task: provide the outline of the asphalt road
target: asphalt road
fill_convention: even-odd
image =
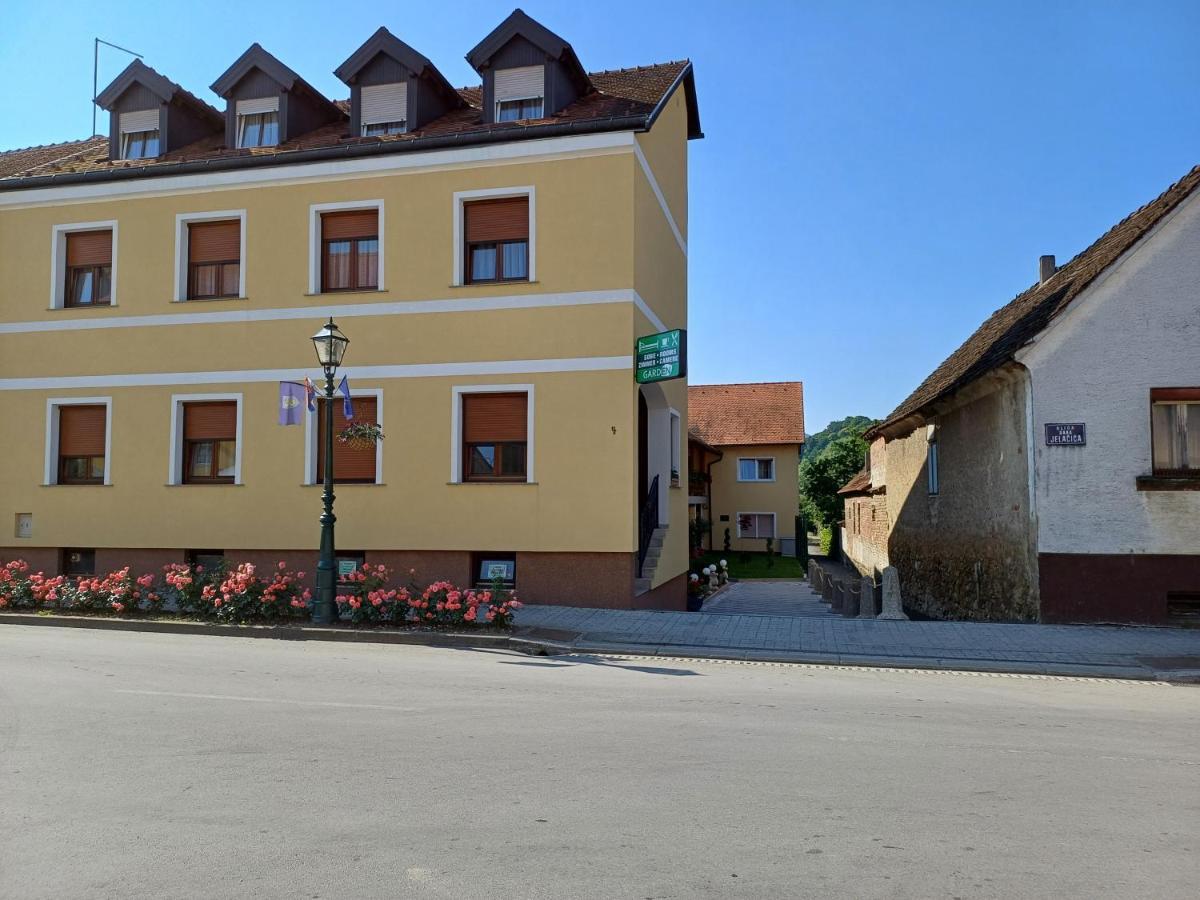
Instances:
[[[660,660],[546,659],[456,650],[104,632],[0,625],[0,898],[354,897],[481,898],[913,897],[1194,897],[1200,872],[1200,687]]]

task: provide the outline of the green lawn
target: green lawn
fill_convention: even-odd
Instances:
[[[790,556],[773,556],[773,566],[768,567],[768,556],[764,553],[742,554],[734,550],[728,553],[708,553],[701,559],[693,562],[692,570],[697,571],[710,564],[718,562],[723,558],[727,561],[730,577],[734,579],[777,578],[799,578],[805,575],[798,559]]]

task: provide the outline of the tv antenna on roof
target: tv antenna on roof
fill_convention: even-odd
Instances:
[[[92,136],[96,136],[96,116],[98,89],[98,64],[99,46],[102,44],[129,54],[139,59],[143,58],[143,55],[117,45],[99,38],[95,36],[94,41],[93,91],[92,131],[91,132]]]

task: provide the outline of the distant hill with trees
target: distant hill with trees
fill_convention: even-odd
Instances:
[[[842,518],[843,503],[837,493],[864,465],[868,444],[862,437],[863,432],[878,421],[865,416],[851,416],[832,422],[824,429],[806,440],[799,473],[802,512],[809,521],[829,527]]]

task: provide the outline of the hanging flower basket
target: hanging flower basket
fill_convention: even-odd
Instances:
[[[365,423],[353,423],[338,433],[337,440],[353,449],[371,449],[384,437],[381,427],[377,424]]]

